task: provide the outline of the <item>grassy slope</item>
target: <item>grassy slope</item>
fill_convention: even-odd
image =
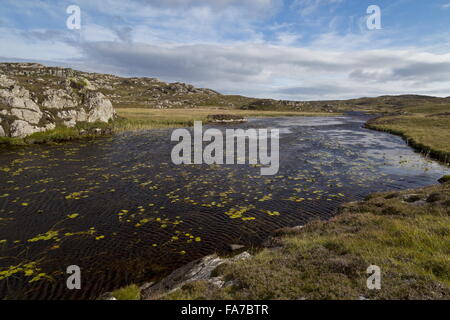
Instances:
[[[287,229],[271,241],[273,248],[266,248],[256,254],[252,259],[233,264],[219,266],[215,273],[235,282],[235,285],[224,289],[217,289],[204,282],[191,283],[179,290],[166,296],[165,299],[358,299],[362,297],[373,299],[449,299],[450,289],[450,183],[444,185],[434,186],[414,191],[395,192],[375,194],[363,202],[349,204],[341,209],[341,213],[329,222],[318,221],[310,223],[302,229]],[[382,289],[373,291],[366,288],[366,268],[373,264],[379,266],[382,272]],[[420,202],[407,202],[419,199]]]

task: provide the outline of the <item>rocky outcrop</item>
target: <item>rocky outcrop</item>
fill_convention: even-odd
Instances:
[[[140,295],[142,300],[157,300],[189,283],[196,281],[205,281],[214,286],[220,288],[235,285],[235,281],[227,281],[221,276],[213,276],[214,270],[219,266],[225,263],[234,263],[251,258],[251,254],[246,251],[228,258],[219,257],[216,253],[191,262],[177,269],[170,274],[168,276],[157,282],[150,282],[145,284],[140,287]],[[97,300],[118,300],[114,297],[112,292],[107,292],[98,296]],[[244,247],[238,244],[236,250],[242,249]]]
[[[73,75],[60,71],[64,69],[55,69],[51,68],[46,71],[59,75],[63,79],[57,78],[47,82],[43,79],[32,76],[34,71],[38,76],[45,72],[45,67],[33,64],[6,64],[9,66],[14,65],[13,69],[5,69],[5,64],[0,64],[0,70],[9,74],[0,74],[0,136],[15,137],[22,138],[34,133],[53,129],[58,125],[73,127],[79,122],[107,122],[115,118],[115,112],[111,102],[102,92],[94,91],[95,87],[82,77],[65,79],[64,75]],[[29,76],[24,79],[23,75]]]
[[[31,81],[35,84],[39,84],[48,99],[40,102],[47,108],[56,108],[63,109],[72,107],[72,100],[65,87],[69,86],[75,90],[94,91],[101,92],[108,99],[112,101],[113,106],[127,106],[151,108],[190,108],[208,104],[213,100],[215,105],[224,106],[229,106],[230,104],[226,97],[210,89],[197,88],[191,85],[183,83],[167,83],[154,78],[124,78],[112,75],[78,71],[69,68],[49,67],[35,63],[0,63],[0,74],[25,82]]]
[[[145,285],[141,287],[141,295],[143,299],[150,300],[158,299],[165,295],[174,291],[191,282],[198,281],[206,281],[215,286],[222,287],[232,285],[232,283],[228,283],[221,277],[214,277],[212,274],[215,269],[222,264],[227,263],[233,263],[250,258],[251,256],[247,251],[230,258],[222,258],[215,254],[194,261],[176,270],[168,276],[155,284],[151,283]]]

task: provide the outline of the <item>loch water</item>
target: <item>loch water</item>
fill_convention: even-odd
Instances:
[[[448,168],[415,152],[399,137],[362,128],[368,117],[361,115],[331,117],[297,117],[254,119],[245,124],[213,126],[222,130],[230,128],[280,128],[280,170],[275,176],[261,176],[259,165],[173,165],[170,155],[175,143],[170,141],[172,128],[120,134],[109,138],[56,145],[39,145],[16,148],[0,149],[0,298],[39,299],[93,299],[103,293],[131,283],[140,283],[156,279],[193,260],[215,252],[226,252],[231,244],[257,246],[275,229],[303,224],[315,219],[328,219],[336,213],[336,208],[342,203],[361,199],[373,192],[413,188],[434,184],[438,178],[450,172]],[[81,290],[68,290],[66,267],[77,264],[81,269]]]

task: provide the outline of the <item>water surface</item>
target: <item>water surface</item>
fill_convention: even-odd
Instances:
[[[367,116],[343,116],[339,117],[302,117],[255,119],[246,124],[222,126],[218,128],[280,128],[280,172],[275,176],[261,176],[259,166],[241,165],[208,166],[204,165],[175,166],[171,162],[170,153],[174,143],[169,142],[172,130],[167,129],[125,134],[92,142],[72,143],[56,146],[34,146],[0,151],[0,270],[5,278],[0,281],[0,298],[56,299],[93,298],[104,292],[130,283],[146,281],[163,275],[188,262],[213,252],[226,250],[229,244],[257,245],[276,228],[303,224],[313,219],[326,219],[334,215],[337,206],[341,203],[361,199],[372,192],[419,187],[431,184],[450,170],[415,153],[398,137],[362,128]],[[66,267],[77,264],[82,269],[82,290],[69,291],[66,287]]]

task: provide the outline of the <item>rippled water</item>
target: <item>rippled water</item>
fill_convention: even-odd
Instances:
[[[0,297],[38,299],[94,298],[103,292],[134,282],[140,282],[159,277],[192,260],[216,251],[226,251],[229,244],[257,245],[274,229],[302,224],[312,219],[332,217],[338,204],[362,198],[375,191],[411,188],[435,183],[438,178],[449,173],[448,169],[415,153],[398,137],[361,128],[366,116],[257,119],[248,123],[219,128],[280,128],[280,172],[275,176],[261,176],[258,166],[240,165],[209,166],[205,165],[176,166],[171,163],[170,153],[174,143],[170,142],[171,129],[125,134],[92,142],[73,143],[56,146],[35,146],[0,151],[0,269],[4,278],[0,283]],[[82,270],[82,289],[71,291],[66,288],[66,267],[77,264]]]

